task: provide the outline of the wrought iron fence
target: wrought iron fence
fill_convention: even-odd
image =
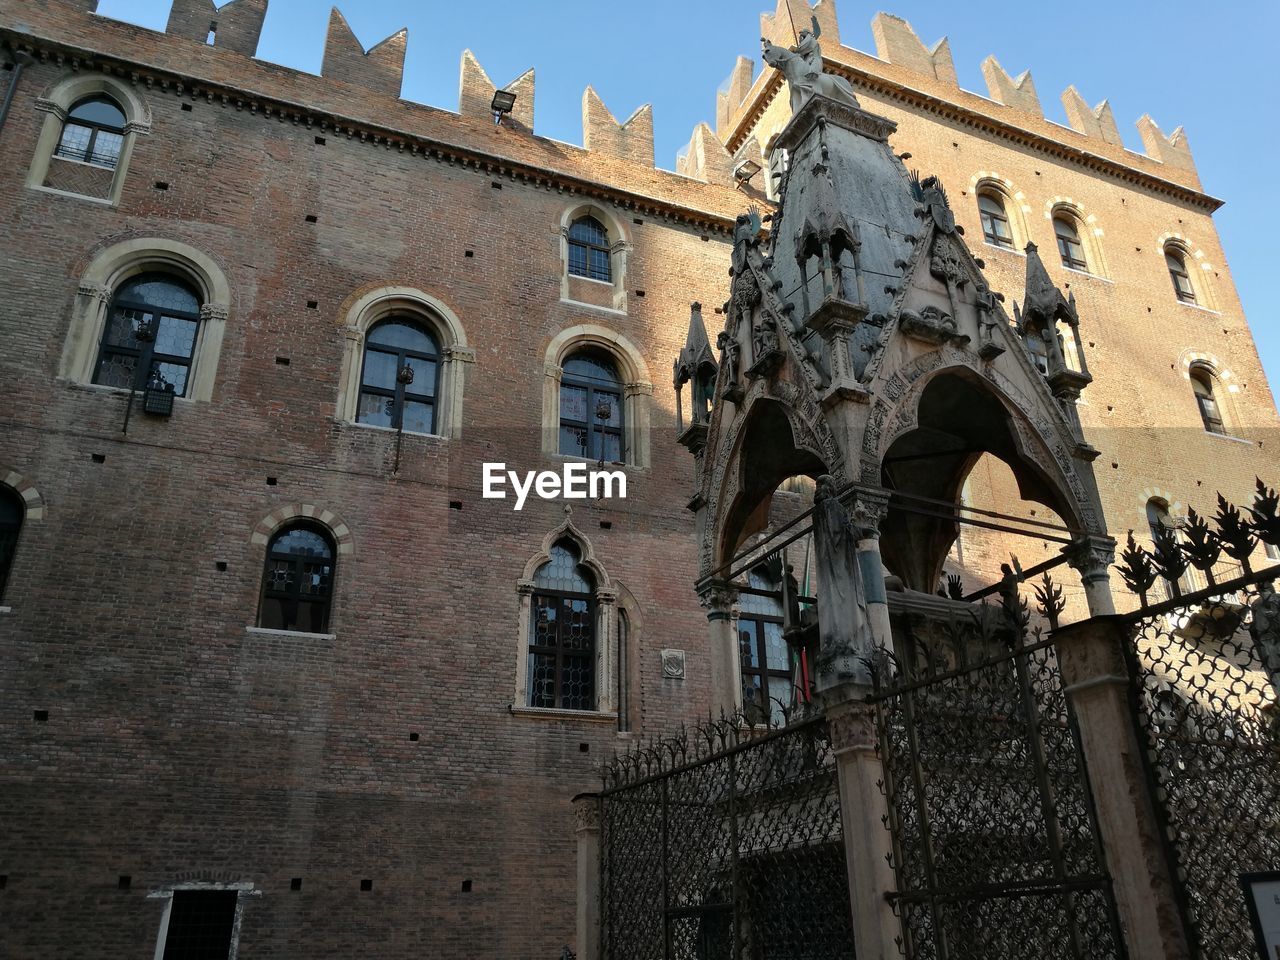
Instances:
[[[846,960],[854,956],[850,909],[835,761],[824,719],[815,718],[763,733],[736,717],[724,717],[618,758],[606,767],[602,804],[602,909],[604,956],[612,960]]]
[[[1122,952],[1110,880],[1104,866],[1081,751],[1053,650],[1049,642],[1026,643],[1027,607],[1012,594],[1003,609],[983,606],[970,624],[954,623],[928,646],[918,641],[901,661],[887,656],[876,668],[879,733],[898,887],[892,898],[902,923],[904,953],[911,960],[996,960],[1021,958],[1117,958]]]
[[[1128,650],[1139,735],[1174,874],[1178,879],[1188,937],[1204,960],[1256,960],[1256,948],[1239,876],[1250,871],[1275,869],[1280,862],[1280,708],[1276,700],[1280,678],[1280,599],[1272,585],[1280,569],[1276,568],[1142,610],[1131,616],[1133,642]]]

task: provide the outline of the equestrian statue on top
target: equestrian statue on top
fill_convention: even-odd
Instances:
[[[766,63],[780,70],[788,83],[791,110],[794,115],[806,101],[815,94],[853,106],[858,106],[852,87],[845,78],[825,73],[820,44],[821,29],[816,17],[811,20],[811,29],[800,30],[796,45],[789,48],[779,47],[762,36],[763,58]]]

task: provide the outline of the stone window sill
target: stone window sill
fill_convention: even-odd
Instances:
[[[330,633],[314,633],[298,631],[271,629],[251,626],[245,628],[248,635],[294,638],[302,640],[324,640],[329,641],[336,640],[336,634]]]
[[[573,298],[562,297],[559,302],[573,307],[589,309],[616,316],[626,316],[628,312],[624,309],[618,309],[585,302],[572,299]],[[591,281],[593,282],[600,283],[600,281]]]
[[[1064,264],[1063,268],[1067,273],[1107,283],[1113,283],[1113,281],[1106,277],[1086,270],[1080,270],[1075,268],[1067,267]]]
[[[366,430],[380,431],[391,434],[395,434],[399,432],[394,428],[379,425],[347,420],[342,420],[343,425]],[[437,441],[443,441],[449,439],[443,435],[423,433],[407,430],[403,430],[403,436],[413,438],[418,438]]]
[[[1190,303],[1179,299],[1177,302],[1179,306],[1202,312],[1215,316],[1222,316],[1220,311],[1207,307],[1197,303]]]
[[[508,709],[513,716],[542,720],[573,720],[591,723],[605,723],[616,724],[618,717],[616,712],[603,712],[517,706],[513,704]]]
[[[13,613],[12,607],[8,606],[0,606],[0,615],[7,615]]]
[[[1254,442],[1248,439],[1225,434],[1217,433],[1206,430],[1205,432],[1207,436],[1239,444],[1243,444],[1249,446],[1253,446]]]
[[[117,206],[111,199],[99,198],[40,185],[35,186],[30,186],[29,189],[36,191],[58,196],[66,197],[104,206],[111,207]]]
[[[997,251],[1001,253],[1014,255],[1025,258],[1026,254],[1015,247],[1007,247],[992,243],[984,239],[983,244],[985,248]]]

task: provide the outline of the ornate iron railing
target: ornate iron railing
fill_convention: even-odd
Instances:
[[[1133,641],[1128,650],[1136,722],[1159,818],[1163,827],[1172,869],[1177,880],[1188,937],[1203,960],[1256,960],[1256,948],[1239,876],[1250,871],[1275,869],[1280,862],[1280,705],[1276,702],[1280,674],[1280,598],[1272,586],[1280,567],[1142,609],[1130,617]]]
[[[905,664],[887,657],[876,667],[879,732],[898,888],[892,898],[902,923],[904,954],[911,960],[1021,960],[1025,958],[1117,958],[1122,951],[1110,881],[1102,858],[1082,755],[1051,643],[1024,643],[1027,608],[1019,603],[1011,612],[985,608],[969,630],[955,624],[938,648]]]
[[[798,960],[847,960],[853,956],[850,907],[835,762],[825,721],[818,717],[765,733],[744,723],[742,717],[724,717],[690,732],[645,746],[607,765],[601,800],[602,910],[604,954],[610,960],[748,960],[777,957]]]

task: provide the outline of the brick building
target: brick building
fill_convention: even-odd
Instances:
[[[0,454],[3,584],[0,716],[0,957],[166,956],[204,920],[247,957],[327,955],[553,957],[574,940],[574,855],[568,799],[596,784],[596,763],[628,739],[669,728],[712,709],[706,617],[691,588],[698,566],[689,512],[693,465],[675,441],[675,398],[664,373],[685,342],[690,302],[722,303],[735,216],[750,202],[769,207],[770,172],[786,161],[770,144],[789,116],[779,75],[740,59],[716,105],[716,129],[700,125],[673,173],[656,169],[648,108],[619,123],[588,87],[581,149],[536,136],[532,71],[509,85],[515,107],[495,125],[492,81],[465,52],[457,113],[399,100],[404,33],[365,51],[335,10],[319,78],[253,59],[267,0],[178,0],[163,35],[95,15],[95,0],[0,0],[6,102],[0,145],[6,399]],[[1112,534],[1211,508],[1216,490],[1242,500],[1275,463],[1262,444],[1277,416],[1185,138],[1141,122],[1146,157],[1123,149],[1109,110],[1064,95],[1073,131],[1043,119],[1032,80],[984,63],[991,99],[959,90],[945,41],[928,50],[901,19],[876,17],[877,57],[840,46],[832,1],[783,0],[762,31],[781,45],[812,15],[820,21],[829,70],[849,77],[865,107],[898,123],[894,146],[942,181],[995,290],[1021,299],[1027,241],[1039,244],[1053,279],[1076,297],[1093,384],[1081,409]],[[481,464],[556,470],[582,459],[621,461],[627,499],[485,500]],[[967,532],[954,559],[974,585],[986,583],[1008,544]],[[982,461],[966,497],[1025,511],[999,465]]]

